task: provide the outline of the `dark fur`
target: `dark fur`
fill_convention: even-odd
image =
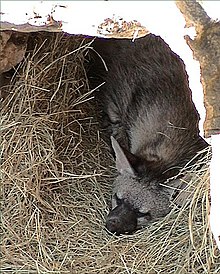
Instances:
[[[108,68],[108,72],[105,71],[102,62],[99,57],[96,57],[92,70],[94,74],[93,79],[106,82],[95,95],[101,105],[109,120],[111,130],[110,134],[114,136],[123,149],[126,156],[139,178],[143,178],[147,177],[147,181],[155,181],[159,183],[177,174],[182,167],[190,160],[194,157],[197,152],[205,148],[207,144],[199,135],[199,116],[192,99],[184,64],[180,57],[171,51],[168,45],[159,37],[149,33],[146,37],[138,39],[133,42],[129,40],[105,39],[97,39],[94,43],[94,48],[102,57],[105,61]]]

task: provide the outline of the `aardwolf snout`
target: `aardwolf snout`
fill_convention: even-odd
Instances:
[[[137,218],[135,212],[128,206],[124,204],[121,204],[112,210],[109,214],[106,221],[106,227],[110,232],[115,233],[118,235],[128,233],[132,233],[135,229],[136,231],[137,223]]]

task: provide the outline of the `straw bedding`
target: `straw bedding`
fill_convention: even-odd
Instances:
[[[203,159],[204,167],[196,172],[194,166],[187,169],[188,191],[191,195],[180,208],[173,204],[173,209],[168,216],[131,235],[117,237],[106,232],[104,225],[110,202],[111,186],[115,173],[114,162],[102,137],[97,120],[99,113],[87,80],[85,66],[92,40],[60,34],[41,33],[30,35],[26,58],[19,66],[7,86],[1,88],[3,98],[1,112],[1,205],[2,212],[1,225],[1,273],[137,273],[220,273],[220,257],[210,232],[208,215],[209,209],[209,170],[207,156]]]

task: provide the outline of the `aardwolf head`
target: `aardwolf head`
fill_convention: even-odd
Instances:
[[[159,185],[157,181],[148,178],[147,174],[143,176],[139,177],[129,161],[123,150],[115,139],[111,136],[112,145],[116,158],[116,167],[119,173],[114,183],[112,197],[112,209],[107,217],[106,226],[109,231],[117,235],[127,233],[131,233],[152,221],[156,219],[164,216],[169,213],[170,195],[166,188]]]

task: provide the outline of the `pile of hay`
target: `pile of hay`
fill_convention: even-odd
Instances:
[[[28,50],[26,59],[18,68],[9,85],[1,88],[3,96],[1,115],[1,207],[2,211],[1,238],[1,273],[131,273],[182,273],[220,273],[220,256],[213,241],[209,226],[208,211],[209,213],[208,160],[204,159],[206,164],[202,170],[195,172],[193,167],[188,171],[192,176],[188,191],[193,193],[192,198],[179,209],[174,205],[171,213],[163,219],[132,235],[117,237],[106,232],[104,226],[110,200],[112,178],[115,173],[113,160],[105,143],[100,136],[97,120],[98,115],[92,92],[89,89],[85,68],[85,62],[88,58],[88,51],[91,46],[91,39],[87,39],[59,34],[32,34],[30,39],[33,48]]]

